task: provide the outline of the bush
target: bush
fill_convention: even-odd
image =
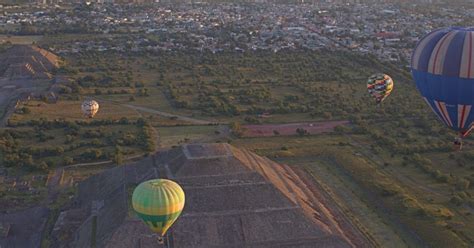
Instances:
[[[297,127],[296,132],[299,136],[303,136],[308,134],[308,131],[305,129],[302,128],[298,128]]]
[[[455,184],[455,188],[458,190],[465,190],[469,189],[470,185],[470,181],[462,178],[460,179],[458,179]]]
[[[339,134],[345,133],[345,132],[349,129],[343,126],[336,126],[334,129],[335,132]]]
[[[233,122],[230,124],[230,128],[232,132],[232,134],[233,134],[238,137],[241,137],[242,136],[244,131],[243,128],[239,122]]]
[[[82,153],[80,157],[84,160],[87,161],[95,160],[101,158],[103,155],[102,151],[99,149],[87,149],[86,151]]]
[[[441,175],[436,177],[436,180],[441,183],[445,183],[449,182],[449,176],[445,175],[446,174],[441,174]]]
[[[42,162],[38,164],[38,168],[42,170],[47,171],[49,167],[47,163],[44,161],[42,161]]]
[[[463,203],[463,199],[460,197],[456,195],[454,196],[450,199],[450,201],[451,203],[456,205],[458,206],[462,204]]]
[[[66,156],[65,158],[64,156],[64,163],[65,165],[69,165],[73,164],[74,161],[72,157],[70,157]]]

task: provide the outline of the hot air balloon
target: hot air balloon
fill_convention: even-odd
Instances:
[[[82,103],[81,108],[83,113],[86,117],[90,118],[94,117],[97,113],[99,109],[99,105],[96,101],[92,100],[87,100]]]
[[[426,102],[437,116],[445,125],[459,133],[459,137],[455,143],[461,146],[461,139],[468,135],[471,130],[474,119],[474,115],[471,111],[471,108],[474,103],[474,28],[449,27],[433,31],[420,40],[413,53],[411,64],[412,74],[418,90]]]
[[[379,104],[387,97],[388,97],[393,89],[394,84],[392,78],[389,76],[385,74],[381,73],[377,73],[370,76],[367,82],[367,88],[370,95],[375,98],[377,104]]]
[[[154,179],[142,183],[135,188],[132,197],[132,206],[139,218],[154,232],[158,234],[160,243],[164,242],[162,238],[170,227],[177,219],[183,210],[185,202],[185,194],[181,187],[176,183],[170,180],[164,179]]]

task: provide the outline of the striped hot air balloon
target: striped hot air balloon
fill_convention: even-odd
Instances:
[[[445,125],[459,133],[461,138],[465,137],[470,131],[473,125],[474,119],[474,114],[471,110],[474,100],[474,28],[470,28],[450,27],[436,30],[428,34],[419,41],[413,53],[411,65],[412,72],[417,88],[426,102],[437,116]]]
[[[132,197],[132,206],[138,216],[150,229],[161,237],[165,235],[170,226],[175,222],[183,210],[185,202],[185,194],[181,187],[176,183],[170,180],[164,179],[156,179],[144,182],[137,186],[134,191]]]
[[[391,77],[385,74],[382,73],[378,73],[373,75],[368,79],[367,84],[367,88],[370,95],[375,98],[377,104],[380,104],[384,99],[390,95],[393,89],[394,85],[394,83]]]
[[[99,109],[99,105],[96,101],[92,100],[86,100],[82,103],[81,108],[81,109],[83,113],[86,117],[90,118],[94,117],[97,113]]]

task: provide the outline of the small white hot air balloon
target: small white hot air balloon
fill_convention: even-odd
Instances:
[[[90,118],[94,117],[97,113],[99,109],[99,105],[96,101],[92,100],[86,100],[82,103],[81,108],[83,113],[86,117]]]

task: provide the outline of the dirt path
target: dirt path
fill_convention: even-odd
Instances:
[[[181,115],[177,114],[170,113],[150,108],[128,104],[123,103],[111,100],[104,99],[102,98],[97,98],[102,101],[107,102],[109,102],[121,105],[125,107],[139,111],[141,111],[158,115],[166,117],[174,117],[178,119],[179,120],[188,122],[194,124],[199,125],[203,125],[214,124],[218,122],[213,122],[211,121],[198,119]]]

